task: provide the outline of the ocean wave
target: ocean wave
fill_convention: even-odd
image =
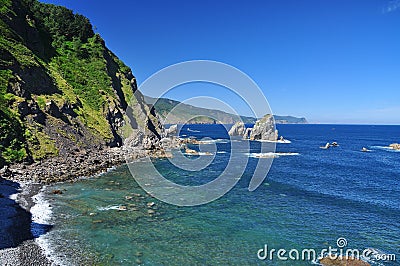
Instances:
[[[46,233],[42,230],[46,230],[45,227],[51,227],[52,212],[53,214],[52,208],[48,201],[45,198],[45,192],[46,186],[44,186],[37,195],[33,195],[32,199],[35,204],[31,207],[30,211],[32,215],[32,219],[31,230],[33,235],[35,239],[36,244],[40,246],[43,251],[44,255],[55,265],[66,265],[67,263],[66,258],[57,255],[51,243],[52,231]]]
[[[109,205],[111,206],[101,207],[97,207],[97,210],[101,211],[116,210],[120,210],[120,205]]]
[[[195,153],[184,153],[182,154],[187,155],[191,156],[189,155],[196,156],[211,156],[214,154],[207,152],[199,152]]]
[[[187,131],[192,132],[198,133],[202,131],[194,130],[193,130],[189,128],[187,128]]]
[[[300,155],[299,153],[295,153],[291,152],[285,153],[277,152],[279,153],[270,152],[266,152],[268,153],[249,153],[245,154],[252,158],[277,158],[281,156],[295,156]]]
[[[372,149],[376,149],[383,150],[391,152],[400,152],[400,150],[396,150],[391,147],[387,146],[371,146]]]
[[[225,144],[223,143],[229,143],[229,141],[225,139],[213,139],[211,140],[201,140],[197,142],[200,144],[208,144],[221,143]]]
[[[226,154],[228,152],[224,151],[218,151],[217,154]]]
[[[263,142],[274,143],[285,144],[289,144],[292,142],[289,140],[278,140],[274,141],[268,140],[256,140],[254,141]]]
[[[52,213],[52,208],[49,203],[44,197],[44,191],[45,187],[43,187],[41,191],[36,195],[32,197],[32,201],[36,204],[31,207],[30,211],[32,215],[32,221],[39,224],[47,224],[50,222]]]

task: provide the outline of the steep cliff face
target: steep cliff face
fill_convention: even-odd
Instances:
[[[9,163],[21,161],[33,162],[54,156],[67,156],[75,152],[101,150],[106,147],[122,146],[124,136],[137,136],[129,141],[139,147],[150,149],[157,147],[158,141],[163,136],[163,129],[154,111],[144,101],[143,96],[137,89],[137,84],[131,70],[109,50],[100,36],[94,33],[88,19],[63,7],[40,3],[35,0],[0,0],[0,166]]]

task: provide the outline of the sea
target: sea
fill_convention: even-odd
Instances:
[[[73,265],[318,265],[318,259],[310,255],[315,250],[316,256],[359,251],[361,258],[373,265],[400,265],[400,152],[389,149],[389,144],[400,141],[400,126],[362,125],[309,125],[277,125],[279,133],[291,143],[276,143],[276,153],[269,171],[261,185],[252,192],[248,188],[256,165],[268,159],[251,156],[260,152],[260,142],[252,141],[249,152],[243,155],[248,159],[246,169],[237,184],[228,193],[209,203],[197,206],[176,206],[157,200],[140,187],[131,174],[127,165],[116,167],[99,176],[82,179],[73,183],[61,183],[45,187],[37,198],[36,217],[39,223],[52,224],[52,229],[35,240],[46,250],[48,256],[58,264]],[[196,186],[212,181],[225,169],[231,155],[231,142],[224,126],[220,125],[185,125],[180,128],[179,136],[200,139],[207,138],[216,148],[212,161],[206,168],[198,171],[190,171],[176,167],[167,159],[153,159],[152,162],[158,171],[169,180],[187,186]],[[326,149],[320,149],[328,142],[337,142],[339,146]],[[139,170],[141,166],[140,160],[132,163]],[[52,194],[53,190],[61,190],[63,194]],[[197,145],[191,145],[191,149],[197,150]],[[368,151],[362,152],[364,146]]]

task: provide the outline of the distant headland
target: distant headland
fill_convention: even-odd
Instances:
[[[219,110],[204,108],[182,103],[178,101],[166,98],[161,98],[157,99],[149,96],[144,96],[145,101],[149,104],[153,106],[164,121],[168,113],[168,124],[213,124],[217,123],[228,124],[233,124],[237,122],[241,119],[245,124],[254,124],[257,120],[257,118],[245,116],[239,116]],[[303,117],[286,116],[274,115],[275,123],[278,124],[308,124],[308,121]],[[176,108],[174,112],[170,111]]]

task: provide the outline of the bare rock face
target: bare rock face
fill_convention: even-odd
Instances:
[[[229,131],[228,134],[231,136],[244,136],[246,131],[245,124],[242,122],[236,122]]]
[[[394,144],[391,144],[388,146],[395,150],[400,150],[400,144],[396,143],[392,143]]]
[[[250,140],[268,140],[273,141],[277,140],[278,136],[278,132],[275,128],[273,115],[268,114],[259,120],[257,120],[250,134]]]
[[[168,136],[170,136],[177,133],[178,126],[175,124],[173,125],[172,125],[167,129],[165,129],[165,134]]]

